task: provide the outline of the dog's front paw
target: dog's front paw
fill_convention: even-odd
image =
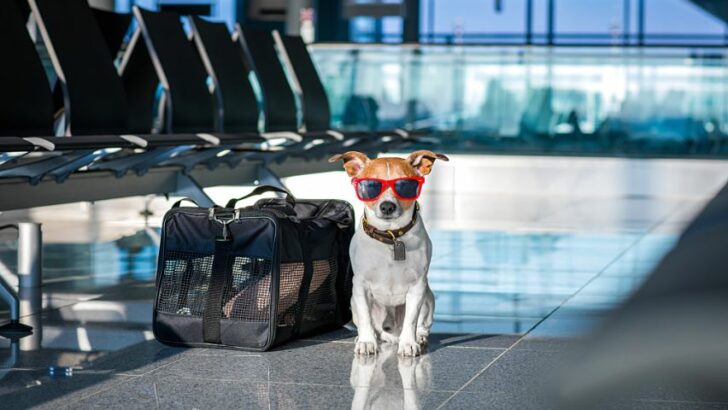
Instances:
[[[375,341],[363,340],[358,340],[355,344],[355,354],[360,355],[374,355],[377,353],[378,349],[377,343]]]
[[[421,348],[419,344],[413,341],[400,340],[398,348],[398,354],[402,356],[409,357],[414,357],[420,355],[421,351]]]

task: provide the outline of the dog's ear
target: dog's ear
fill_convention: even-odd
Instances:
[[[350,151],[342,154],[337,154],[328,159],[329,162],[334,162],[342,160],[344,168],[349,176],[354,177],[360,174],[366,165],[370,160],[366,155],[360,152],[354,151]]]
[[[433,165],[436,159],[445,161],[449,161],[448,157],[442,154],[434,153],[428,150],[419,150],[410,154],[407,160],[414,169],[422,176],[430,174]]]

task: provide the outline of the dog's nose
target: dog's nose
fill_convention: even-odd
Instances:
[[[380,211],[381,211],[383,215],[389,215],[393,214],[396,209],[396,204],[390,201],[384,201],[379,205]]]

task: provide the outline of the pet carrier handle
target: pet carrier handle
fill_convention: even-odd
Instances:
[[[251,192],[243,197],[230,199],[226,204],[226,208],[234,208],[237,202],[248,198],[254,196],[262,194],[268,192],[277,192],[281,193],[286,194],[286,202],[292,207],[294,207],[296,202],[294,196],[288,191],[282,188],[270,185],[261,185],[256,188]]]
[[[184,197],[175,202],[172,206],[173,209],[176,208],[180,207],[181,203],[185,201],[191,202],[192,203],[198,207],[200,207],[198,203],[193,199],[188,197]],[[213,205],[212,208],[219,208],[219,205]]]
[[[194,200],[190,198],[186,197],[181,199],[180,199],[173,204],[172,207],[172,208],[176,208],[180,207],[180,206],[183,201],[187,201],[191,202],[195,205],[199,207],[199,204]]]

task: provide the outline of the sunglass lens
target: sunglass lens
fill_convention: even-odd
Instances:
[[[357,189],[359,197],[364,200],[369,200],[377,197],[381,193],[382,189],[382,184],[380,181],[368,179],[364,179],[359,181],[357,185]]]
[[[409,179],[403,179],[395,182],[394,186],[397,194],[401,197],[407,199],[412,199],[416,198],[418,193],[419,187],[419,183],[417,180]]]

